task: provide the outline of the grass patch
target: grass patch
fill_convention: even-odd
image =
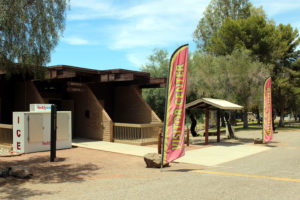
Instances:
[[[288,121],[290,122],[285,122],[285,127],[278,127],[279,122],[277,121],[275,121],[275,130],[291,130],[300,129],[300,122],[294,122]],[[243,128],[243,124],[242,122],[238,122],[236,126],[232,126],[236,129],[234,130],[261,130],[262,128],[262,124],[260,125],[257,124],[257,122],[249,122],[248,127],[249,128]]]
[[[235,131],[243,130],[247,131],[247,130],[251,131],[252,130],[262,130],[262,124],[260,125],[257,124],[257,122],[248,122],[248,128],[243,128],[243,122],[237,122],[236,126],[231,126],[234,127]],[[275,121],[275,130],[293,130],[300,129],[300,122],[292,122],[294,121],[285,122],[285,127],[278,127],[279,122],[277,121]],[[198,134],[202,135],[205,128],[204,124],[199,122],[198,121],[196,129],[198,133]],[[209,133],[213,133],[217,131],[217,129],[215,128],[211,128],[210,130],[209,128]],[[226,128],[225,127],[221,127],[221,132],[226,132]],[[190,127],[190,124],[188,124],[188,127]]]

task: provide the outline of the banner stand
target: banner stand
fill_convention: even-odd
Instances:
[[[164,126],[163,139],[162,155],[161,164],[161,170],[165,164],[169,163],[185,154],[184,147],[184,133],[185,113],[186,91],[187,70],[188,50],[188,44],[185,44],[176,49],[174,53],[172,54],[169,65],[167,86],[165,106]]]

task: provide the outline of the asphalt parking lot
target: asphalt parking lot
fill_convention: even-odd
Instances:
[[[146,168],[142,157],[78,147],[67,150],[61,150],[57,152],[57,162],[49,163],[49,152],[41,152],[12,157],[0,157],[1,165],[11,165],[24,164],[32,169],[34,176],[31,180],[22,180],[11,178],[0,178],[0,199],[7,199],[157,199],[260,199],[297,199],[300,195],[300,130],[281,132],[275,135],[271,144],[263,145],[269,149],[225,162],[210,166],[176,162],[171,164],[171,167],[162,170]],[[239,132],[238,144],[252,139],[259,133],[253,132]],[[227,145],[229,154],[231,149],[237,145]]]

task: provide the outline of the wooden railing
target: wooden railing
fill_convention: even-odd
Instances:
[[[12,133],[13,129],[13,126],[9,124],[0,124],[0,145],[12,145],[13,141],[13,137]]]
[[[160,131],[160,130],[163,126],[163,123],[142,124],[121,123],[114,123],[113,134],[113,138],[114,142],[130,144],[143,145],[153,144],[157,144],[158,139],[158,135]]]

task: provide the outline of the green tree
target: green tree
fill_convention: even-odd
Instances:
[[[285,112],[288,107],[289,98],[293,95],[294,82],[291,81],[291,71],[298,71],[293,69],[292,65],[298,57],[300,53],[296,49],[300,41],[299,35],[297,29],[293,29],[290,25],[279,24],[277,27],[274,22],[267,20],[266,16],[259,13],[251,16],[245,19],[239,19],[235,20],[227,18],[217,32],[215,32],[208,43],[207,50],[215,55],[230,55],[235,49],[247,49],[251,51],[251,55],[258,58],[262,62],[275,66],[269,70],[272,77],[274,90],[273,91],[274,103],[277,113],[280,114],[280,126],[284,126],[284,116]]]
[[[219,28],[222,24],[224,20],[228,18],[235,19],[242,18],[246,18],[250,16],[252,4],[247,0],[211,0],[211,1],[204,12],[203,16],[200,20],[194,33],[194,40],[197,44],[198,48],[206,49],[208,42],[214,33],[218,31]]]
[[[227,18],[217,32],[215,32],[208,43],[207,50],[215,55],[229,55],[236,49],[246,49],[250,50],[252,55],[258,57],[261,62],[270,63],[274,57],[276,52],[278,44],[276,29],[275,25],[271,22],[266,20],[264,16],[258,15],[254,15],[244,19],[240,19],[234,20],[230,18]]]
[[[275,107],[278,114],[280,114],[280,119],[279,126],[284,127],[284,116],[287,111],[291,112],[290,105],[293,105],[293,100],[298,99],[293,96],[297,95],[299,87],[299,69],[300,71],[299,62],[299,57],[300,53],[299,50],[296,50],[299,45],[300,41],[298,30],[291,27],[289,24],[285,25],[281,24],[277,26],[277,34],[278,44],[280,55],[276,61],[272,76],[274,80],[274,85],[275,91],[274,95],[278,102]]]
[[[27,65],[34,65],[36,74],[39,70],[37,68],[44,65],[50,61],[50,54],[51,52],[57,44],[60,37],[64,29],[65,25],[66,8],[69,0],[0,0],[0,66],[4,68],[9,73],[13,67],[15,62],[19,62],[21,67]]]
[[[262,89],[258,90],[257,88],[262,88],[263,81],[268,76],[271,66],[254,59],[249,51],[245,50],[234,50],[231,55],[221,56],[216,57],[210,54],[206,54],[199,52],[194,54],[193,57],[194,66],[198,66],[190,69],[188,83],[190,86],[189,94],[194,93],[196,94],[198,98],[205,97],[219,98],[228,100],[244,106],[243,115],[244,113],[244,127],[248,127],[247,120],[247,113],[259,103],[262,96]]]
[[[300,102],[299,103],[300,95],[300,57],[295,62],[289,63],[284,64],[286,65],[282,65],[278,64],[275,69],[276,75],[274,75],[274,85],[273,96],[275,100],[274,106],[276,110],[276,113],[280,115],[280,119],[279,124],[280,127],[284,127],[284,116],[289,113],[293,113],[298,115],[299,111],[298,107]]]
[[[145,72],[149,72],[151,75],[151,77],[167,77],[168,73],[169,63],[168,53],[166,50],[158,49],[154,49],[153,54],[149,56],[147,64],[141,67],[141,70]],[[160,118],[160,119],[164,120],[165,96],[165,92],[166,94],[165,88],[150,88],[148,89],[143,89],[143,96],[146,101]]]

